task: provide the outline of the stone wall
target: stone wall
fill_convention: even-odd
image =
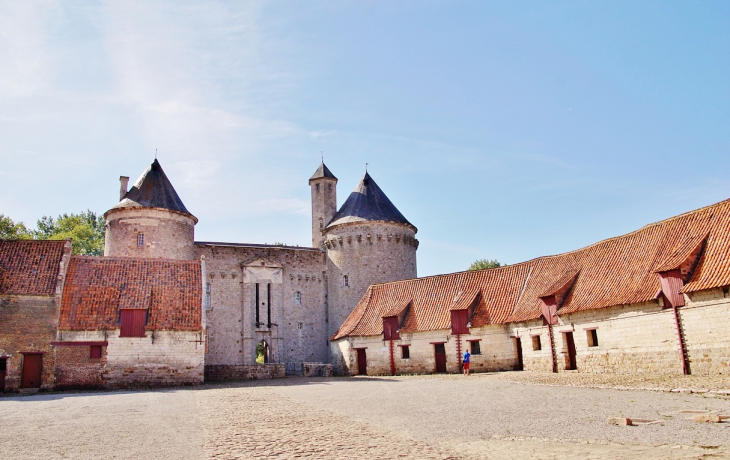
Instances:
[[[286,365],[282,363],[278,364],[264,364],[242,365],[205,365],[205,380],[208,381],[249,380],[281,378],[286,377]]]
[[[444,343],[446,355],[446,372],[451,373],[460,372],[460,363],[463,352],[470,348],[470,341],[479,341],[480,353],[471,356],[471,372],[501,371],[513,369],[516,363],[516,355],[513,344],[509,337],[506,326],[497,325],[479,328],[472,328],[471,334],[455,337],[447,330],[420,332],[409,334],[401,334],[401,340],[393,340],[393,359],[396,374],[427,374],[436,372],[435,343]],[[382,336],[352,337],[332,342],[333,355],[338,355],[332,362],[337,375],[358,375],[357,354],[356,348],[365,348],[368,375],[391,375],[390,342],[382,341]],[[402,348],[408,346],[408,358],[404,358]],[[457,340],[461,340],[461,345],[457,347]]]
[[[194,246],[194,229],[195,221],[192,216],[178,212],[157,208],[113,209],[106,214],[107,222],[106,226],[104,255],[110,257],[159,258],[190,260],[195,259]],[[138,233],[144,233],[144,245],[138,245]]]
[[[568,371],[568,357],[567,332],[572,332],[576,353],[576,372],[631,374],[682,374],[681,355],[673,311],[658,301],[639,304],[612,307],[558,316],[559,323],[553,326],[554,347],[558,373]],[[727,289],[714,289],[686,296],[687,305],[678,309],[691,374],[699,375],[730,374],[730,294]],[[472,356],[472,371],[493,371],[514,369],[517,363],[516,337],[520,337],[524,371],[552,372],[552,355],[548,328],[540,320],[501,326],[489,326],[471,329],[471,334],[462,336],[462,351],[469,340],[480,339],[481,355]],[[401,334],[402,339],[394,342],[396,346],[394,356],[396,373],[432,373],[435,369],[434,342],[445,342],[447,372],[457,372],[456,338],[448,330]],[[382,336],[370,337],[348,337],[332,343],[333,364],[336,373],[354,375],[358,373],[356,348],[366,348],[368,375],[390,375],[390,343],[382,341]],[[409,344],[410,359],[403,359],[399,345]],[[597,346],[588,338],[591,330],[596,330]],[[540,337],[540,350],[534,349],[532,337]]]
[[[330,321],[329,336],[333,335],[358,303],[370,285],[374,284],[413,278],[417,277],[416,258],[416,250],[418,246],[414,230],[406,225],[382,222],[365,222],[361,223],[339,225],[326,231],[325,244],[328,259],[327,268],[329,287]],[[344,276],[347,276],[349,286],[345,286]]]
[[[331,364],[317,363],[302,363],[302,375],[306,377],[328,377],[332,376],[333,372],[333,368]]]
[[[199,384],[204,382],[204,342],[202,332],[186,331],[147,331],[147,337],[119,337],[119,330],[112,331],[88,331],[80,332],[60,331],[59,336],[60,341],[73,342],[88,342],[107,341],[106,354],[101,376],[104,388],[139,388]],[[66,381],[65,385],[74,386],[72,382]]]
[[[210,284],[210,308],[207,312],[208,338],[208,352],[206,356],[206,366],[231,365],[255,365],[257,342],[265,339],[270,347],[270,363],[287,363],[287,373],[301,373],[301,362],[328,362],[327,321],[327,286],[325,272],[324,251],[307,248],[220,245],[201,244],[196,245],[196,254],[205,256],[207,278],[206,283]],[[266,324],[255,326],[255,286],[257,282],[260,286],[260,320],[267,324],[266,285],[272,283],[271,311],[272,328]]]
[[[102,353],[101,358],[90,358],[90,345],[55,345],[56,355],[55,389],[86,389],[105,388],[105,383],[103,375],[106,364],[106,346],[101,347]]]
[[[2,295],[0,299],[0,357],[7,357],[6,364],[5,391],[16,391],[20,389],[23,363],[23,357],[22,352],[43,352],[42,367],[41,389],[49,390],[53,388],[55,363],[54,354],[50,342],[54,340],[58,315],[58,298],[41,296],[20,296]]]

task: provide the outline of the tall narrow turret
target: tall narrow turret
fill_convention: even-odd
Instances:
[[[336,187],[338,180],[322,162],[309,181],[311,189],[312,209],[312,247],[321,249],[324,238],[324,229],[330,222],[334,216],[337,210]]]

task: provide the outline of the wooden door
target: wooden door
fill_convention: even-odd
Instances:
[[[566,364],[566,370],[576,370],[576,351],[574,342],[573,333],[571,332],[564,333],[568,351],[568,361]]]
[[[436,367],[435,371],[438,373],[446,373],[446,357],[445,348],[444,344],[435,344],[435,359]]]
[[[517,357],[517,361],[514,370],[518,370],[520,371],[524,369],[522,350],[521,340],[518,336],[514,339],[515,341],[516,353]]]
[[[367,375],[366,349],[357,349],[357,356],[358,374],[361,375]]]
[[[5,381],[7,365],[7,358],[0,358],[0,392],[3,392],[5,388]]]
[[[42,354],[23,354],[23,363],[21,384],[21,388],[40,388],[41,384],[42,368]]]

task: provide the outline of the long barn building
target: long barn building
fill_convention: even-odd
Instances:
[[[606,240],[578,250],[493,269],[462,272],[372,285],[331,341],[334,369],[343,374],[381,374],[459,372],[462,353],[470,349],[472,370],[487,371],[522,369],[530,371],[677,374],[730,374],[730,200],[646,226],[632,233]]]

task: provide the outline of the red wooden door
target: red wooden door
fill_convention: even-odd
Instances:
[[[361,375],[367,375],[366,349],[358,349],[357,352],[357,356],[358,374]]]
[[[446,357],[445,348],[444,344],[435,344],[435,351],[436,373],[446,373]]]
[[[517,356],[517,362],[515,368],[515,370],[519,370],[520,371],[524,369],[522,350],[521,340],[518,336],[515,339],[515,344]]]
[[[23,364],[21,384],[21,388],[40,388],[41,384],[42,366],[42,354],[23,354]]]
[[[568,353],[568,361],[567,365],[566,370],[576,370],[576,351],[574,342],[573,333],[571,332],[566,332],[565,337],[567,345]]]

